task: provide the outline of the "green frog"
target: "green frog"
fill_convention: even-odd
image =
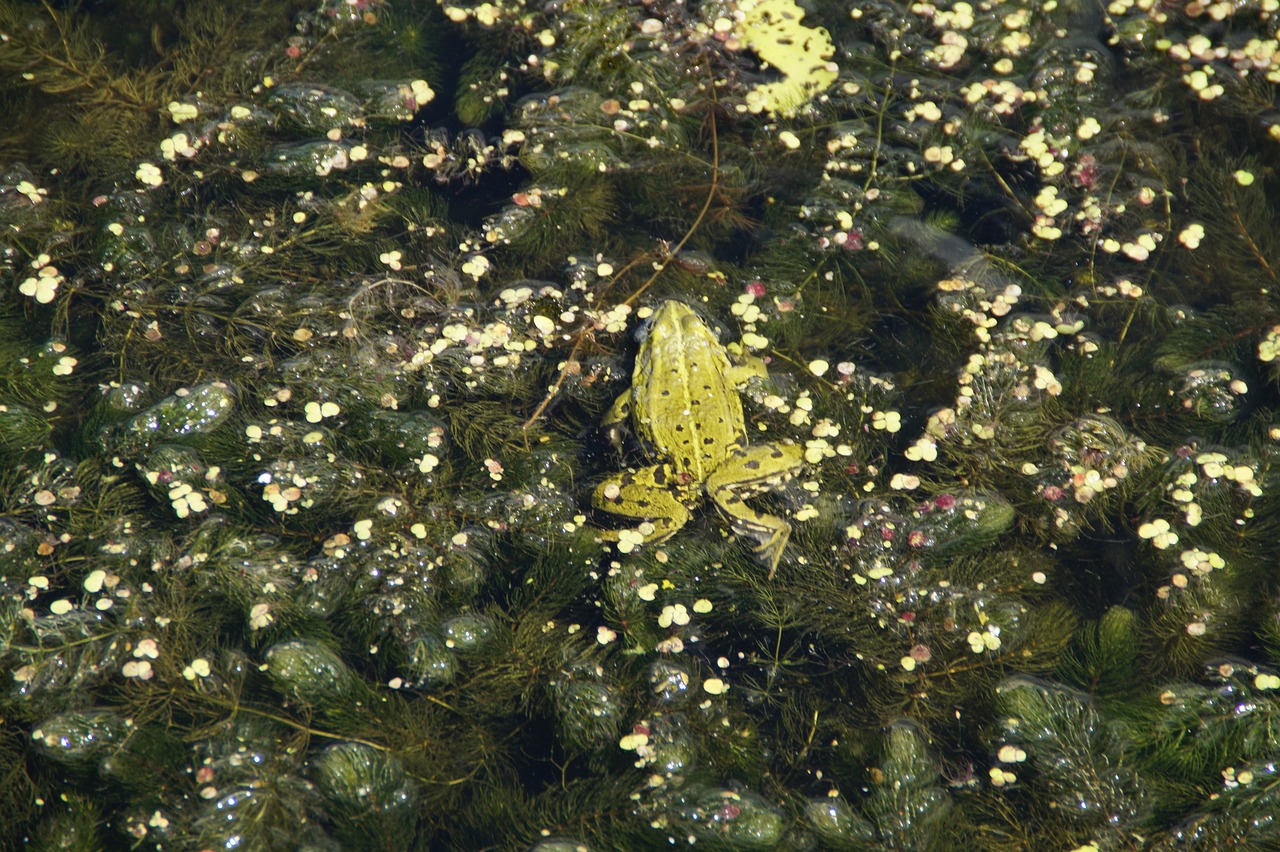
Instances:
[[[790,534],[790,525],[782,518],[754,510],[744,503],[745,498],[773,489],[795,476],[803,466],[803,450],[795,444],[778,442],[749,444],[739,388],[751,375],[765,376],[764,364],[755,358],[736,367],[711,329],[687,304],[669,299],[657,309],[636,358],[631,387],[618,398],[603,422],[607,428],[627,423],[656,463],[613,475],[596,487],[591,501],[597,509],[643,522],[636,530],[603,530],[605,540],[659,542],[670,538],[688,522],[694,509],[708,496],[737,534],[751,536],[761,542],[755,550],[773,577]]]

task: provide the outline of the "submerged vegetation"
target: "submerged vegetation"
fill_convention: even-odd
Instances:
[[[89,4],[0,0],[0,746],[0,819],[7,844],[70,849],[537,849],[750,848],[1071,850],[1277,846],[1275,722],[1280,712],[1280,363],[1277,0],[1189,3],[721,2],[329,0],[260,4],[134,0]],[[797,448],[805,469],[753,503],[792,528],[773,577],[708,503],[664,542],[592,509],[591,493],[622,467],[651,464],[653,447],[601,428],[631,378],[642,321],[668,299],[691,305],[735,359],[769,362],[740,388],[750,443]]]

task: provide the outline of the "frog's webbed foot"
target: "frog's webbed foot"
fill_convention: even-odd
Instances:
[[[665,541],[686,525],[691,516],[690,510],[675,487],[677,477],[669,465],[660,464],[628,471],[611,476],[598,485],[592,495],[592,505],[597,509],[627,518],[645,521],[636,530],[648,544]],[[600,539],[617,542],[625,530],[605,529],[600,531]]]
[[[751,509],[740,502],[735,505],[731,502],[723,503],[717,497],[716,504],[729,517],[734,530],[740,535],[750,536],[760,542],[753,550],[762,563],[769,567],[767,578],[771,580],[775,574],[791,532],[790,524],[780,517]]]
[[[772,580],[790,535],[791,527],[783,518],[754,510],[743,502],[750,496],[774,489],[793,478],[803,465],[802,451],[798,446],[786,444],[763,444],[733,448],[722,465],[707,478],[706,489],[713,502],[729,520],[736,533],[752,537],[761,542],[754,551],[769,568],[768,578]]]

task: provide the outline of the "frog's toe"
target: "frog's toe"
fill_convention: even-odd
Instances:
[[[658,518],[651,521],[645,521],[634,527],[601,529],[597,531],[598,540],[613,543],[620,552],[629,552],[642,544],[658,544],[672,537],[684,524],[668,518]]]
[[[761,562],[769,566],[769,571],[767,579],[771,580],[776,573],[778,565],[789,539],[790,527],[787,525],[779,529],[774,529],[771,535],[756,546],[753,550]]]
[[[736,534],[752,538],[760,543],[753,550],[764,564],[770,565],[769,578],[773,576],[790,536],[791,530],[790,524],[781,517],[758,511],[746,505],[738,494],[724,490],[715,495],[715,504],[728,520]]]

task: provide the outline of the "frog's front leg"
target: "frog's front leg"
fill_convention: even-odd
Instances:
[[[623,449],[623,432],[630,418],[631,408],[632,391],[629,389],[617,397],[600,424],[605,430],[610,442],[620,454]]]
[[[725,459],[707,478],[706,491],[720,511],[727,516],[736,533],[750,535],[762,543],[754,550],[770,568],[768,578],[772,579],[790,534],[790,525],[782,518],[752,509],[743,502],[748,497],[777,487],[794,477],[803,467],[803,451],[798,445],[775,443],[732,447]]]
[[[658,543],[669,538],[687,523],[691,516],[690,508],[686,504],[687,495],[679,483],[679,476],[668,464],[658,464],[610,476],[598,485],[593,493],[592,504],[597,509],[628,518],[647,521],[653,531],[641,530],[646,542]],[[618,542],[620,530],[600,530],[601,539]]]
[[[741,355],[736,363],[727,370],[725,374],[730,383],[739,388],[743,387],[752,379],[764,379],[768,377],[767,367],[762,359],[753,355]]]

